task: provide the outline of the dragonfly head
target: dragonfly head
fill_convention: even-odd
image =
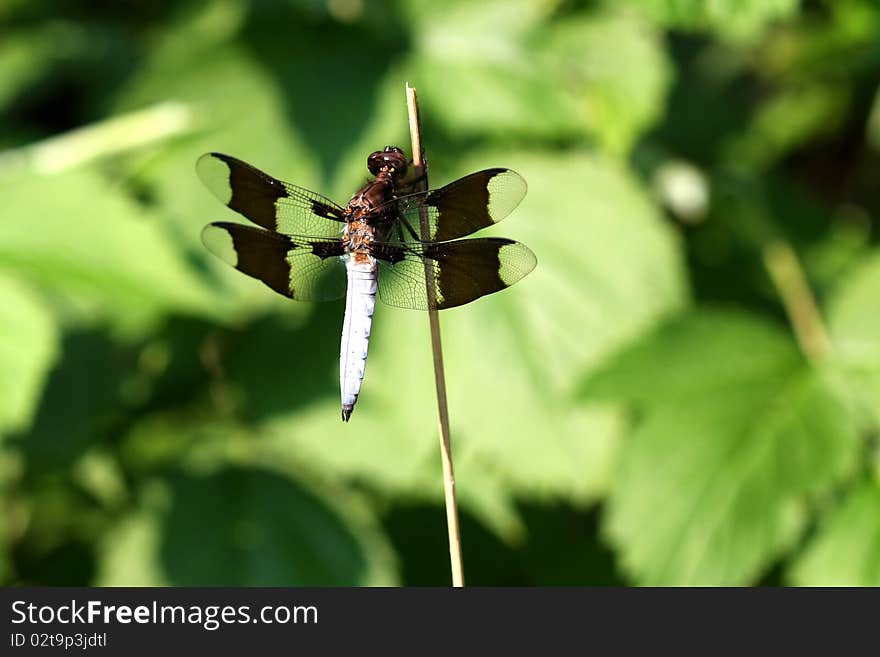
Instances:
[[[407,157],[400,147],[386,146],[384,150],[373,152],[368,158],[368,169],[374,176],[379,174],[383,169],[389,172],[393,178],[401,177],[406,174],[407,166]]]

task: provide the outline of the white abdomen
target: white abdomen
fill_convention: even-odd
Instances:
[[[377,266],[372,257],[351,254],[346,261],[348,280],[345,311],[340,350],[340,384],[343,421],[348,421],[358,397],[364,375],[377,287]]]

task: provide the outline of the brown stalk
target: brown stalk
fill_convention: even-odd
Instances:
[[[816,364],[828,356],[833,349],[815,299],[797,255],[788,243],[780,240],[768,244],[763,250],[763,258],[771,279],[779,295],[792,326],[801,351],[811,363]]]
[[[449,419],[438,310],[436,306],[436,293],[432,262],[426,259],[424,264],[425,268],[429,319],[438,408],[442,467],[453,587],[464,587],[460,536],[455,491],[455,485],[449,425]],[[421,141],[418,103],[415,89],[407,83],[406,92],[413,161],[421,190],[428,189],[427,166]],[[422,207],[420,211],[421,240],[429,240],[430,232],[426,208]]]

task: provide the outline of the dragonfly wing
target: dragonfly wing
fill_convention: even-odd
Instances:
[[[219,153],[207,153],[199,158],[196,165],[197,174],[212,194],[229,207],[256,224],[269,230],[288,235],[304,235],[327,238],[340,237],[344,222],[344,210],[331,200],[312,191],[281,181],[234,157]]]
[[[229,222],[215,222],[205,227],[202,232],[202,242],[213,254],[245,274],[259,280],[278,293],[298,301],[323,301],[341,298],[345,295],[347,280],[341,241],[284,235],[257,228]]]
[[[426,281],[431,281],[437,309],[446,309],[462,305],[511,286],[533,270],[537,262],[534,253],[526,246],[513,240],[502,238],[479,238],[475,239],[406,246],[391,244],[375,245],[375,254],[379,262],[379,297],[385,304],[405,308],[426,310],[431,306]]]

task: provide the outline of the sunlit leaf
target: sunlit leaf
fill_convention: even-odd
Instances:
[[[789,338],[775,327],[738,313],[701,313],[674,321],[622,355],[588,381],[584,391],[589,398],[631,400],[641,417],[624,444],[609,497],[605,530],[618,549],[621,566],[642,585],[739,585],[751,583],[795,541],[803,524],[803,501],[839,480],[852,466],[857,453],[857,435],[846,408],[820,373],[809,369]]]
[[[671,77],[657,32],[632,13],[593,12],[562,22],[540,21],[545,5],[530,1],[493,0],[489,2],[419,5],[413,12],[420,48],[412,64],[426,114],[444,121],[455,134],[478,133],[551,137],[582,135],[592,137],[613,153],[626,152],[638,135],[656,118]]]
[[[113,531],[109,533],[100,549],[98,573],[97,571],[94,586],[170,586],[170,580],[164,573],[159,557],[159,548],[161,537],[161,527],[160,518],[157,512],[142,511],[120,519]]]
[[[835,358],[847,375],[849,383],[846,387],[857,403],[863,406],[868,413],[873,414],[875,426],[880,425],[880,314],[877,310],[880,306],[880,252],[875,251],[862,261],[841,283],[830,300],[828,318]]]
[[[880,487],[876,481],[864,481],[849,492],[836,508],[830,511],[822,521],[819,531],[808,544],[803,554],[793,566],[790,575],[793,584],[801,586],[880,586]]]
[[[176,310],[202,314],[214,314],[220,299],[210,293],[155,216],[130,200],[109,182],[90,170],[78,170],[54,176],[33,176],[0,184],[5,204],[5,220],[0,223],[0,268],[20,274],[47,290],[59,293],[73,303],[92,308],[122,323],[130,324],[164,310]]]

